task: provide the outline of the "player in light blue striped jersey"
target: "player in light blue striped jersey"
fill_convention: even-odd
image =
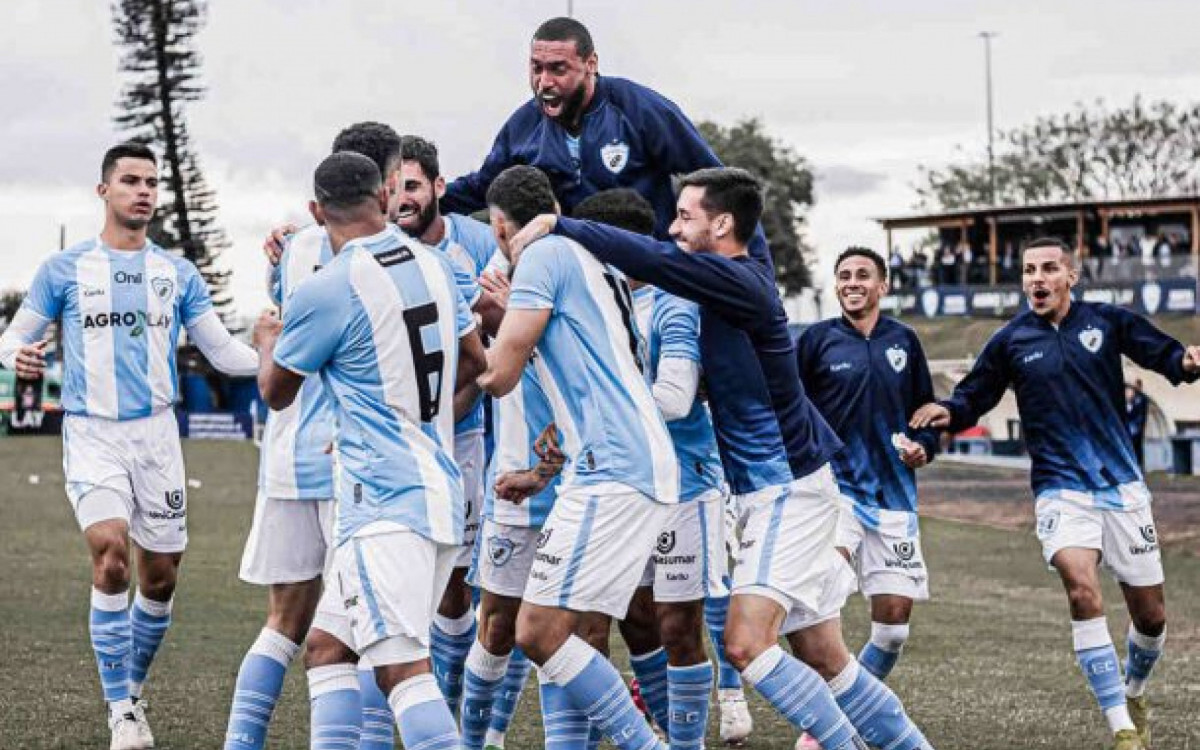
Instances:
[[[613,665],[574,633],[580,612],[597,612],[623,618],[661,527],[679,500],[679,470],[671,440],[643,373],[645,348],[633,317],[631,296],[624,275],[597,262],[577,243],[552,240],[531,245],[516,265],[508,308],[488,358],[488,369],[478,382],[490,394],[503,397],[515,388],[531,355],[537,349],[536,369],[551,404],[568,461],[555,505],[541,532],[517,623],[517,643],[540,668],[543,680],[560,687],[565,697],[620,748],[658,748],[660,743],[634,705]],[[557,209],[548,178],[532,167],[516,166],[499,175],[488,190],[492,224],[502,251],[507,252],[506,240],[539,213]]]
[[[148,241],[147,232],[157,201],[158,170],[154,153],[142,145],[124,144],[111,148],[104,156],[97,193],[106,206],[105,225],[99,236],[75,245],[43,262],[18,313],[0,340],[0,364],[24,377],[39,377],[44,368],[45,329],[59,319],[64,347],[64,469],[67,493],[92,556],[92,583],[90,629],[112,732],[111,748],[123,750],[153,747],[153,738],[139,701],[148,670],[169,625],[177,572],[186,544],[186,484],[177,423],[172,408],[177,398],[176,348],[182,327],[215,368],[232,375],[252,375],[258,363],[253,350],[230,337],[213,308],[204,282],[195,266]],[[130,539],[137,547],[138,590],[131,608],[129,601]]]
[[[335,405],[340,472],[335,490],[339,506],[336,550],[325,598],[338,600],[346,613],[329,632],[319,614],[310,637],[308,658],[313,749],[358,745],[361,729],[361,702],[355,664],[360,655],[369,658],[394,714],[405,746],[435,749],[458,747],[458,731],[429,668],[429,626],[462,534],[464,507],[460,474],[449,453],[454,416],[452,407],[457,378],[469,379],[480,371],[484,355],[472,316],[454,282],[453,268],[443,256],[409,239],[387,222],[388,197],[377,165],[362,155],[342,151],[325,159],[314,174],[313,216],[326,227],[335,256],[326,268],[299,287],[286,308],[283,324],[264,316],[254,329],[263,360],[258,383],[271,408],[284,408],[294,400],[305,376],[319,373]]]

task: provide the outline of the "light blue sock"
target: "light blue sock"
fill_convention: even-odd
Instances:
[[[590,725],[586,714],[575,707],[563,688],[551,682],[540,682],[539,686],[543,719],[545,750],[586,750],[590,745]]]
[[[689,750],[703,747],[709,712],[709,698],[713,687],[714,669],[710,662],[705,661],[700,664],[684,667],[668,667],[670,715],[670,726],[669,733],[671,750]]]
[[[307,673],[310,698],[310,750],[345,750],[358,747],[362,730],[362,704],[356,665],[346,663],[310,668]]]
[[[140,591],[135,594],[133,605],[131,609],[132,647],[130,662],[130,692],[132,698],[139,698],[151,664],[171,622],[171,601],[161,602],[145,598]]]
[[[394,687],[387,700],[396,719],[404,747],[413,750],[460,750],[460,738],[454,719],[445,701],[435,678],[430,674],[422,674],[406,680]]]
[[[224,750],[261,750],[264,746],[269,724],[281,691],[288,666],[299,652],[299,645],[274,630],[264,628],[243,659],[238,672],[225,738]]]
[[[394,718],[386,697],[379,688],[373,669],[360,664],[357,672],[362,704],[362,733],[358,750],[394,750]]]
[[[659,728],[669,734],[670,716],[670,704],[668,688],[668,659],[665,651],[662,647],[645,655],[630,656],[631,667],[638,680],[642,698]]]
[[[858,656],[859,663],[880,680],[885,680],[896,664],[910,631],[909,624],[893,624],[872,622],[870,640],[866,643]]]
[[[624,681],[614,667],[600,654],[580,638],[572,635],[542,667],[547,679],[562,687],[575,707],[584,711],[589,719],[619,750],[660,750],[662,744],[635,705]]]
[[[872,746],[885,747],[891,750],[932,750],[921,732],[907,716],[899,699],[886,685],[855,661],[851,661],[843,671],[830,682],[830,687],[838,704],[862,739]]]
[[[496,691],[492,706],[491,720],[484,745],[503,747],[505,737],[515,713],[532,665],[529,660],[520,649],[514,649],[510,656],[508,667],[500,689]]]
[[[736,669],[726,660],[724,645],[724,630],[727,617],[729,602],[729,595],[718,597],[710,597],[705,600],[704,615],[710,638],[717,659],[718,673],[717,689],[740,689],[742,685],[740,675]],[[727,589],[731,584],[727,575],[725,581]]]
[[[816,739],[824,750],[859,750],[865,747],[835,700],[828,686],[816,672],[798,660],[786,654],[776,645],[759,655],[742,673],[742,678],[751,685],[783,716],[798,729],[806,732]]]
[[[462,746],[464,750],[482,750],[491,720],[492,708],[495,696],[499,691],[508,667],[509,655],[492,655],[477,640],[472,646],[465,663],[464,693],[462,716]]]
[[[463,673],[465,661],[476,634],[475,611],[471,610],[461,618],[454,620],[436,614],[431,629],[431,658],[437,683],[454,716],[459,716],[463,687]]]
[[[104,698],[109,704],[129,700],[130,655],[132,643],[132,631],[127,592],[109,595],[92,588],[89,627],[90,637],[98,668]]]
[[[1145,686],[1155,665],[1162,655],[1165,641],[1165,632],[1157,636],[1148,636],[1141,633],[1131,623],[1127,637],[1127,659],[1125,663],[1125,683],[1126,695],[1130,697],[1139,697],[1144,694]]]
[[[1072,622],[1074,648],[1079,665],[1097,702],[1104,711],[1125,704],[1125,695],[1118,657],[1107,628],[1104,616],[1089,620]]]

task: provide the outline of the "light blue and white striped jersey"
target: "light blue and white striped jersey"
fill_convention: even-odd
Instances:
[[[333,457],[326,449],[334,437],[334,418],[332,405],[320,377],[306,377],[295,401],[283,411],[268,411],[260,449],[259,488],[267,496],[276,499],[324,500],[333,498]],[[333,256],[327,233],[322,227],[314,224],[304,228],[291,237],[278,266],[277,280],[273,287],[273,297],[284,311],[296,287],[330,262]]]
[[[463,293],[472,308],[482,292],[478,286],[478,281],[497,249],[494,235],[489,225],[459,214],[448,214],[443,217],[445,222],[445,235],[437,245],[471,281],[472,294]],[[456,435],[484,430],[484,411],[482,395],[472,408],[455,425]]]
[[[545,428],[555,420],[552,408],[538,377],[536,368],[531,361],[523,370],[520,382],[511,393],[493,402],[493,432],[495,436],[495,448],[488,469],[483,517],[508,526],[540,528],[545,522],[553,505],[561,475],[554,478],[542,492],[517,504],[495,496],[494,487],[496,479],[504,473],[534,468],[539,462],[539,458],[532,447]]]
[[[638,327],[645,335],[648,341],[651,383],[656,379],[662,359],[685,359],[700,364],[699,336],[700,324],[698,305],[649,286],[644,286],[633,292]],[[681,482],[681,501],[690,501],[714,490],[722,490],[726,483],[708,408],[697,396],[688,413],[683,417],[666,423],[672,439],[679,463]]]
[[[310,377],[318,371],[335,407],[339,464],[337,483],[339,545],[369,523],[391,520],[441,544],[462,544],[465,504],[461,475],[453,457],[453,399],[460,337],[474,329],[474,321],[456,286],[452,266],[442,254],[406,237],[392,225],[381,233],[348,243],[326,267],[298,287],[285,307],[282,332],[273,355],[279,366]]]
[[[49,322],[61,317],[64,352],[62,405],[66,413],[117,420],[142,418],[172,406],[177,398],[176,349],[181,326],[188,326],[213,309],[205,283],[194,265],[149,242],[139,251],[113,250],[97,238],[75,244],[41,264],[22,307]]]
[[[644,343],[637,330],[628,283],[621,272],[598,262],[587,250],[572,240],[550,235],[525,249],[515,270],[508,308],[551,310],[550,320],[536,348],[540,356],[534,360],[563,438],[563,450],[572,460],[564,471],[562,488],[617,483],[639,490],[662,504],[679,502],[679,472],[671,440],[643,373]]]

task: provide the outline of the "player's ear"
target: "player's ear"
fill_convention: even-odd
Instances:
[[[316,200],[310,200],[309,205],[309,211],[316,223],[320,226],[325,226],[326,223],[324,214],[319,204]]]
[[[733,222],[731,214],[727,213],[722,213],[715,218],[713,232],[714,236],[720,239],[725,237],[732,229]]]
[[[381,212],[386,216],[389,212],[389,198],[391,193],[386,186],[381,186],[377,192],[376,196]]]
[[[433,186],[435,198],[440,201],[444,195],[446,190],[446,182],[444,176],[440,175],[435,179]]]
[[[107,198],[108,185],[105,182],[101,182],[96,185],[96,193],[98,197],[102,200],[106,200]]]
[[[586,69],[589,74],[595,74],[598,70],[598,54],[594,50],[585,61],[585,65]]]

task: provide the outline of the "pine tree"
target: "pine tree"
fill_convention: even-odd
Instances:
[[[201,57],[196,48],[196,36],[205,23],[207,5],[204,0],[116,0],[112,7],[116,42],[123,50],[118,69],[127,77],[121,92],[115,124],[132,141],[149,145],[160,154],[160,206],[150,227],[150,238],[160,246],[178,252],[196,265],[205,280],[216,309],[228,327],[237,328],[232,299],[228,291],[230,272],[219,268],[216,261],[231,244],[215,219],[218,208],[214,192],[205,181],[184,117],[185,103],[199,101],[206,91],[200,81]]]

